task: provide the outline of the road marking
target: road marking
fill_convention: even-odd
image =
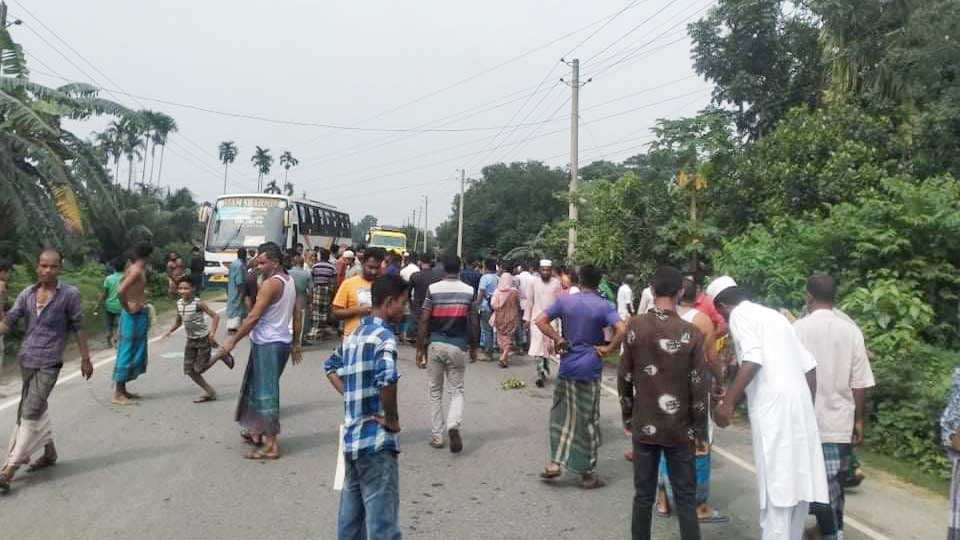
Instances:
[[[850,526],[874,540],[892,540],[884,535],[862,522],[854,518],[850,514],[844,513],[844,524]],[[756,471],[754,466],[736,455],[716,445],[712,445],[711,449],[722,457],[741,468],[755,475]],[[619,398],[618,390],[600,381],[601,388],[613,396]]]
[[[117,353],[113,350],[108,350],[96,356],[92,361],[94,370],[115,360]],[[74,372],[57,380],[55,387],[77,378],[81,376],[81,372],[79,368]],[[6,401],[0,404],[0,412],[19,404],[21,397],[17,396]],[[164,338],[162,334],[148,340],[148,344],[152,344]],[[216,311],[218,314],[225,311],[225,307]],[[175,333],[182,331],[184,327],[180,326]]]

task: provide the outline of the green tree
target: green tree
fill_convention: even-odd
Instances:
[[[120,124],[121,143],[122,151],[128,162],[128,176],[127,191],[132,190],[133,184],[133,165],[134,159],[140,159],[143,155],[140,151],[144,144],[144,138],[141,136],[143,132],[143,126],[139,118],[135,113],[122,118]]]
[[[355,223],[352,229],[352,237],[353,243],[358,245],[364,243],[366,236],[370,229],[378,224],[378,219],[374,216],[367,214],[359,222]]]
[[[820,48],[818,43],[819,31],[815,19],[803,5],[778,0],[722,0],[702,19],[688,26],[693,43],[694,70],[714,83],[713,100],[718,106],[727,103],[734,105],[736,125],[739,131],[755,139],[771,131],[785,112],[798,104],[816,105],[823,79]]]
[[[224,182],[223,193],[227,193],[228,166],[235,161],[235,159],[238,153],[238,149],[233,141],[225,141],[220,143],[218,150],[219,152],[219,158],[224,167]]]
[[[299,161],[292,155],[290,151],[284,151],[279,160],[281,166],[284,168],[285,172],[284,180],[285,184],[288,182],[288,176],[290,168],[298,165]]]
[[[264,187],[262,185],[263,177],[269,173],[275,159],[270,154],[270,149],[257,146],[254,154],[251,158],[251,161],[258,172],[258,184],[257,191],[259,192]]]
[[[170,134],[179,130],[176,122],[171,116],[158,112],[153,116],[153,130],[151,156],[158,144],[161,148],[160,162],[157,172],[157,186],[161,186],[161,177],[165,151],[165,147]],[[151,183],[153,179],[152,166],[153,161],[151,161]]]

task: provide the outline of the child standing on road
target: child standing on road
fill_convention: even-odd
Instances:
[[[211,361],[211,348],[217,345],[215,336],[219,323],[219,315],[204,302],[200,301],[195,295],[195,283],[188,277],[181,277],[178,283],[177,317],[171,329],[165,334],[164,339],[169,337],[183,324],[187,337],[184,353],[184,374],[189,376],[206,394],[194,400],[194,404],[216,400],[216,392],[201,375],[215,363]],[[227,355],[222,360],[231,370],[234,366],[233,356]],[[208,315],[213,321],[209,327],[204,314]]]

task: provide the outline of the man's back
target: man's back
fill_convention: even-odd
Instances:
[[[314,264],[311,269],[311,273],[313,284],[317,286],[330,285],[336,278],[337,271],[335,265],[327,261],[320,260]]]
[[[455,278],[447,278],[430,285],[422,309],[430,311],[430,332],[431,342],[440,342],[466,349],[469,343],[470,319],[474,296],[473,287]]]
[[[853,395],[853,388],[866,388],[875,385],[862,334],[856,325],[828,309],[818,309],[793,324],[800,341],[817,361],[817,393],[815,407],[823,441],[845,443],[849,442],[854,418],[855,406]]]
[[[621,365],[622,375],[630,374],[634,388],[632,423],[634,440],[644,443],[671,446],[691,443],[694,434],[702,438],[706,429],[706,411],[709,383],[704,346],[704,336],[695,326],[683,320],[674,312],[655,308],[630,320]]]

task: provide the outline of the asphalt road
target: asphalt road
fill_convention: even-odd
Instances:
[[[244,446],[232,419],[247,352],[246,342],[235,351],[239,363],[233,372],[220,363],[208,372],[208,379],[219,391],[219,401],[198,405],[190,402],[200,392],[182,373],[182,331],[169,340],[151,343],[149,372],[129,386],[144,397],[138,406],[111,406],[109,352],[95,356],[103,363],[89,383],[75,376],[76,367],[66,367],[51,400],[51,414],[61,462],[50,470],[19,475],[10,494],[0,499],[0,537],[20,540],[133,538],[154,539],[334,539],[339,495],[332,488],[337,453],[337,427],[342,418],[342,401],[323,376],[322,364],[334,346],[331,342],[308,350],[303,365],[288,367],[282,379],[282,459],[273,463],[243,460]],[[552,388],[535,389],[531,362],[519,359],[508,371],[483,361],[469,366],[466,377],[465,450],[459,455],[431,448],[426,373],[413,365],[413,350],[405,347],[401,354],[401,522],[405,537],[431,539],[627,539],[632,491],[632,466],[621,457],[627,443],[619,426],[617,400],[606,392],[601,406],[603,437],[598,470],[609,485],[597,491],[583,492],[572,477],[549,486],[537,477],[546,460],[547,422]],[[848,525],[847,538],[927,539],[943,537],[947,504],[940,498],[899,485],[869,479],[862,492],[849,495],[848,516],[862,525],[861,532]],[[746,427],[718,431],[719,454],[714,457],[712,502],[733,519],[729,525],[704,525],[703,538],[740,539],[759,538],[754,478],[747,468],[752,461]],[[655,538],[678,538],[675,521],[656,518]],[[16,401],[0,401],[0,426],[14,425]],[[501,390],[500,382],[511,375],[527,381],[527,389]]]

